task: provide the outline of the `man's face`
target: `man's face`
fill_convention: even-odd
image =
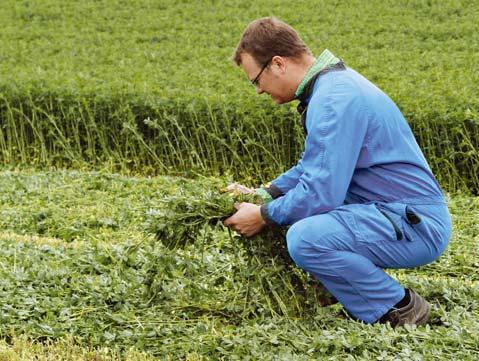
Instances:
[[[259,94],[265,93],[269,94],[274,102],[278,104],[282,104],[294,100],[294,92],[288,84],[286,70],[286,63],[285,59],[277,56],[272,59],[261,73],[264,64],[259,65],[251,55],[247,53],[243,53],[241,57],[241,67],[250,81],[252,81],[260,74],[255,85],[256,92]]]

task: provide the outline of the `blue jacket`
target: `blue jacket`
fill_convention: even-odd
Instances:
[[[329,211],[344,204],[361,203],[372,201],[393,202],[407,199],[412,201],[427,198],[442,198],[443,194],[424,157],[415,139],[409,126],[398,108],[390,98],[372,83],[349,67],[345,70],[329,72],[319,77],[316,81],[308,103],[306,122],[307,134],[301,159],[296,165],[272,181],[272,186],[283,194],[262,207],[262,215],[267,221],[283,225],[290,225],[303,218]]]

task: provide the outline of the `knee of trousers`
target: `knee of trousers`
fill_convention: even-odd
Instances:
[[[290,227],[288,231],[286,236],[288,252],[291,257],[298,266],[306,270],[307,270],[308,266],[308,261],[312,255],[315,251],[307,240],[306,234],[307,228],[305,222],[301,221],[298,221]]]

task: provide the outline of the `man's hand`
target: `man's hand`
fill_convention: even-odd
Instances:
[[[230,184],[226,187],[220,190],[220,192],[224,193],[228,193],[247,194],[253,194],[255,191],[255,189],[249,188],[241,184],[237,183],[234,183]]]
[[[260,232],[264,228],[266,224],[261,215],[260,206],[252,203],[245,203],[235,204],[237,211],[234,215],[230,217],[223,222],[225,226],[229,227],[236,231],[245,237],[250,237]]]

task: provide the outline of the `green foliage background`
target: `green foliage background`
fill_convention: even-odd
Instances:
[[[243,179],[253,172],[260,181],[269,180],[296,161],[302,146],[302,133],[292,106],[275,107],[267,97],[257,97],[242,73],[229,60],[241,33],[248,22],[257,17],[275,15],[294,26],[317,55],[326,47],[345,60],[347,64],[373,81],[396,101],[410,123],[438,179],[447,190],[467,189],[477,192],[479,188],[478,171],[479,107],[477,95],[479,82],[476,22],[479,17],[479,4],[474,1],[296,1],[293,6],[289,1],[160,1],[146,0],[124,1],[22,1],[4,0],[0,6],[0,20],[3,26],[0,41],[0,159],[5,163],[68,166],[107,166],[112,169],[148,173],[200,172],[204,174],[230,172]]]
[[[101,1],[3,0],[0,5],[0,162],[9,169],[31,165],[45,169],[51,167],[103,168],[107,172],[47,171],[2,171],[0,175],[0,299],[0,359],[118,359],[145,360],[150,358],[199,360],[214,359],[448,359],[475,360],[478,352],[478,199],[457,194],[448,201],[454,222],[453,240],[440,261],[419,269],[391,271],[392,276],[425,296],[434,306],[429,326],[394,330],[385,325],[370,326],[336,318],[339,307],[318,308],[318,291],[311,279],[269,249],[276,244],[257,239],[249,242],[230,235],[222,226],[201,221],[210,218],[211,205],[221,204],[214,217],[224,213],[230,202],[211,191],[224,181],[197,176],[225,174],[252,184],[267,181],[297,161],[304,137],[293,105],[275,107],[268,97],[257,97],[242,73],[228,60],[247,22],[262,16],[275,15],[294,26],[317,55],[326,47],[375,83],[396,101],[409,121],[439,181],[449,191],[479,192],[479,158],[478,41],[479,4],[475,1],[284,1],[223,1],[105,0]],[[111,174],[112,170],[149,174],[196,174],[196,180],[169,177],[139,178]],[[179,228],[178,215],[186,216],[190,226]]]

